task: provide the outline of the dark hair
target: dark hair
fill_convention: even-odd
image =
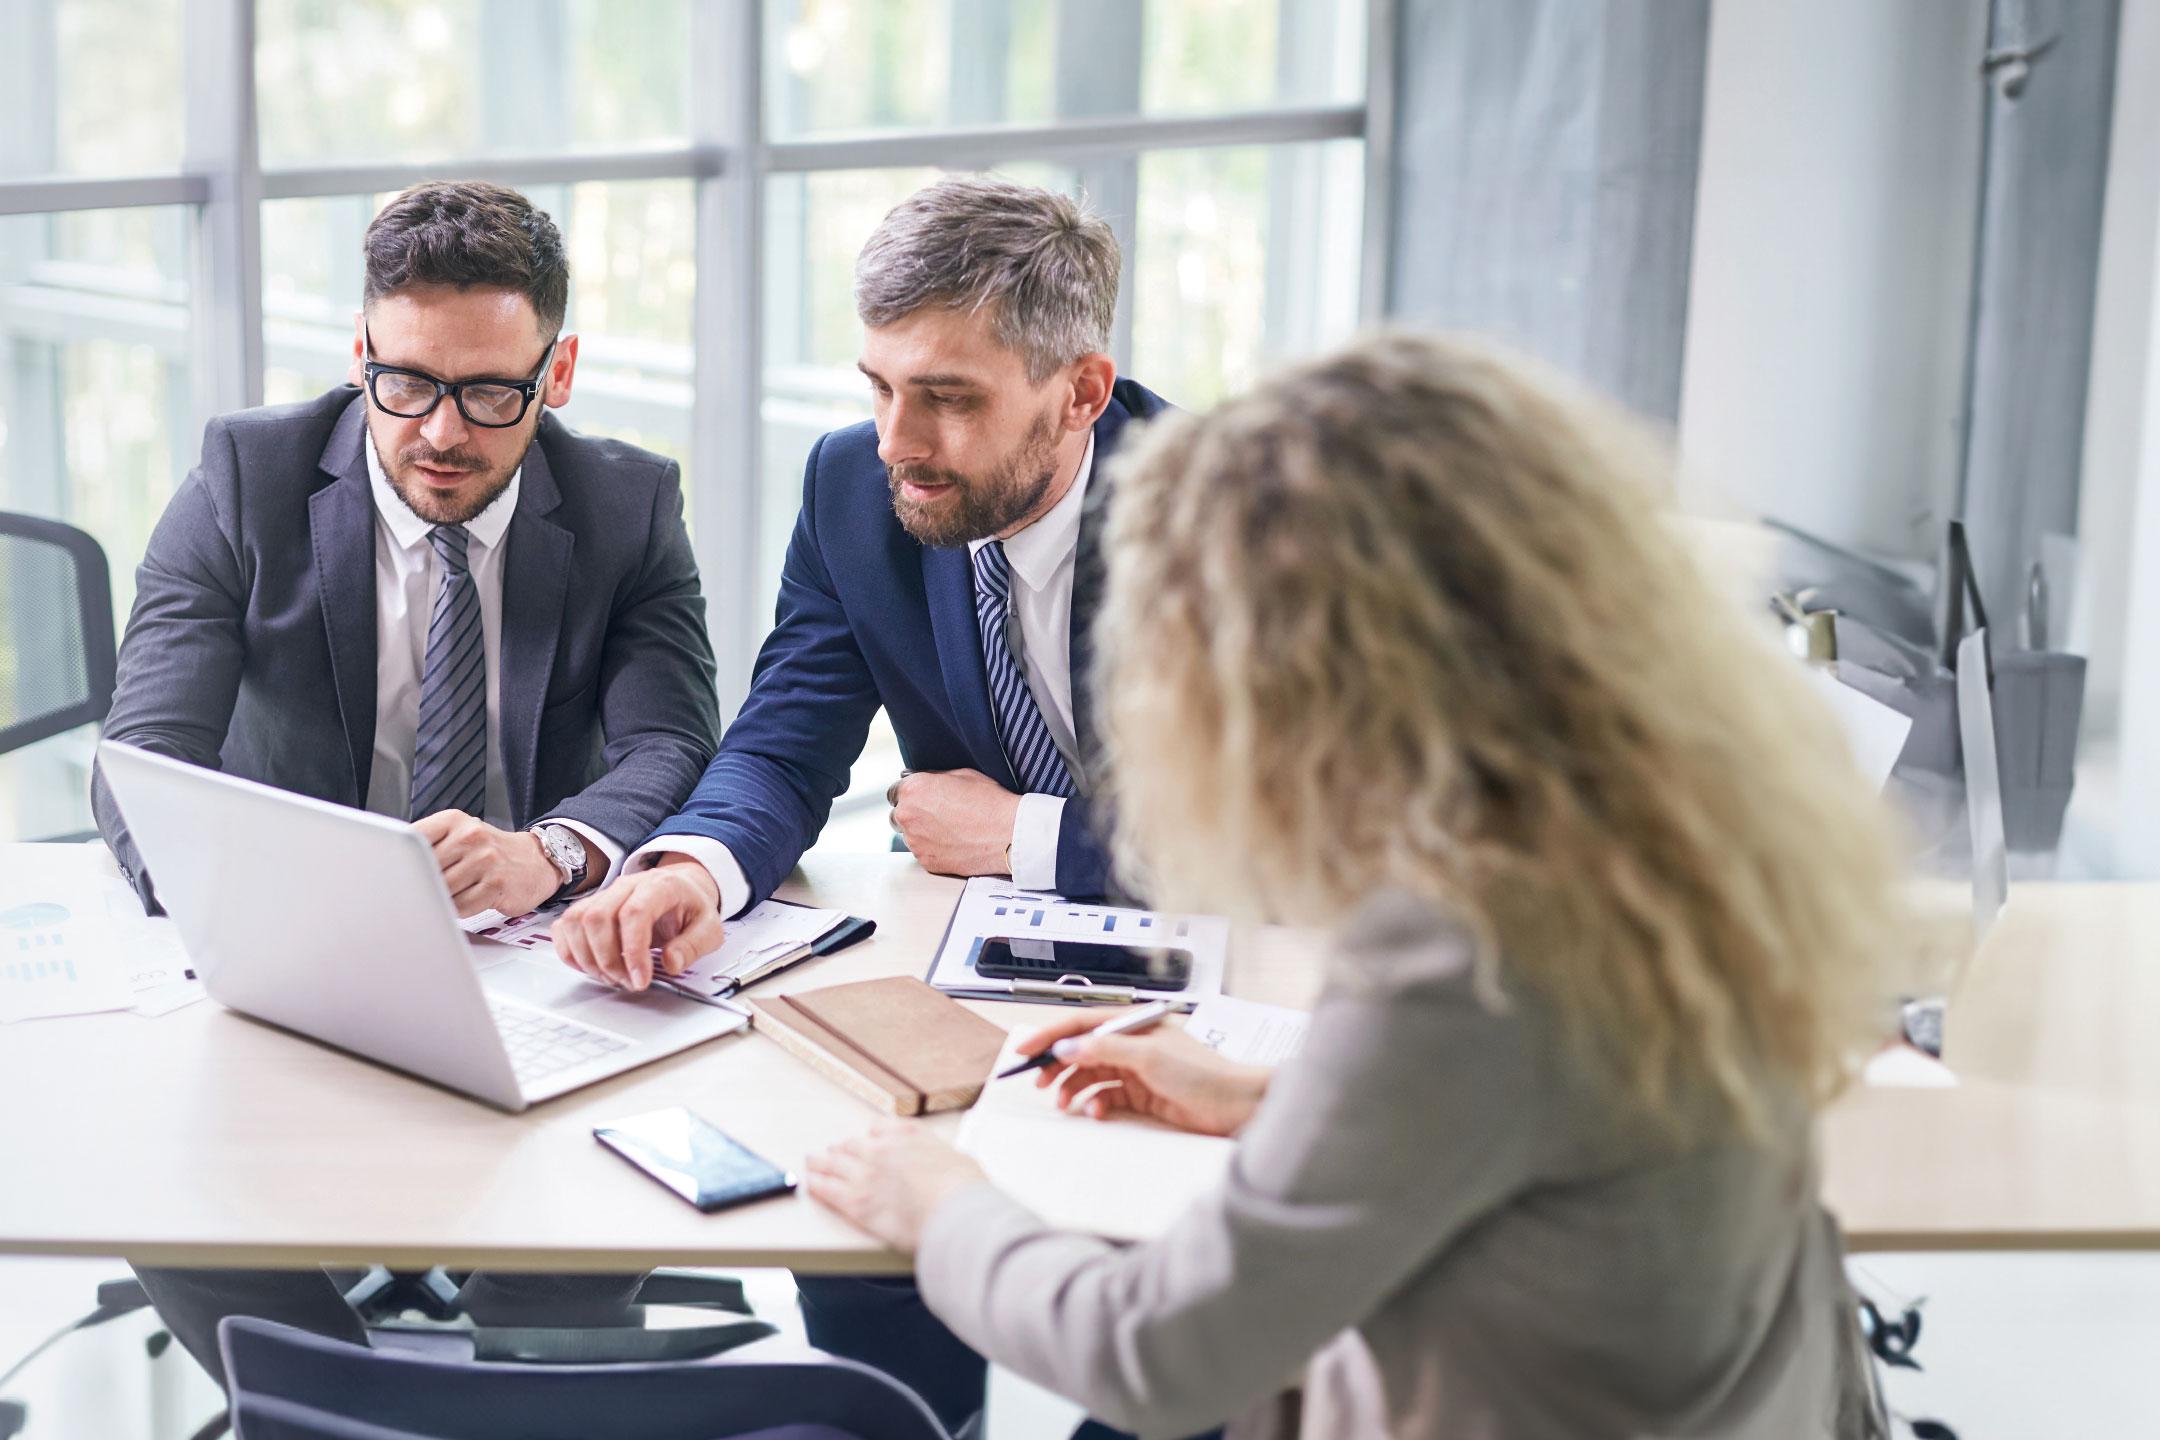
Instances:
[[[519,291],[531,302],[544,332],[559,332],[567,308],[568,264],[561,233],[551,218],[515,190],[482,181],[428,182],[400,193],[376,215],[364,234],[365,304],[414,285],[483,286]]]

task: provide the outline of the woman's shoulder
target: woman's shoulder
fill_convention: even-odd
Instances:
[[[1498,964],[1470,925],[1433,900],[1404,889],[1386,889],[1369,896],[1338,927],[1331,950],[1329,989],[1348,998],[1383,998],[1424,994],[1433,998],[1494,999]]]

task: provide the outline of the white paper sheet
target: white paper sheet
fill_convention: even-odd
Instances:
[[[32,906],[58,906],[70,913],[64,928],[74,944],[76,965],[99,973],[88,984],[68,983],[63,969],[58,990],[0,977],[0,988],[13,993],[0,999],[0,1020],[64,1013],[91,1013],[82,1007],[93,1002],[95,1010],[130,1009],[147,1016],[163,1015],[202,998],[205,991],[185,952],[175,923],[168,918],[145,916],[138,897],[119,872],[101,840],[78,846],[19,844],[0,846],[6,872],[20,880],[0,905],[0,962],[21,954],[25,932],[39,928],[23,911]],[[32,1003],[31,989],[44,988],[48,1004]],[[117,976],[125,996],[111,986],[110,976]]]
[[[1060,1110],[1054,1088],[1036,1086],[1031,1075],[987,1082],[982,1096],[964,1117],[957,1138],[958,1147],[978,1161],[993,1184],[1056,1227],[1123,1240],[1146,1240],[1164,1233],[1185,1209],[1226,1175],[1234,1147],[1229,1139],[1195,1135],[1131,1116],[1099,1121]],[[992,1074],[1018,1063],[1017,1033],[1009,1037]]]
[[[941,990],[969,993],[1011,993],[1012,981],[977,975],[974,959],[984,938],[1005,937],[1189,950],[1192,958],[1188,981],[1180,991],[1143,991],[1144,998],[1167,998],[1186,1005],[1221,993],[1229,940],[1229,923],[1220,917],[1185,915],[1070,901],[1052,892],[1023,890],[998,877],[978,877],[967,881],[947,935],[926,978]]]
[[[1833,712],[1845,734],[1856,765],[1878,793],[1887,782],[1912,728],[1911,718],[1864,693],[1842,683],[1823,670],[1810,666],[1806,672],[1818,693]]]
[[[811,908],[767,899],[728,923],[722,947],[698,959],[681,978],[688,983],[704,985],[716,992],[730,988],[736,980],[785,955],[803,950],[849,918],[844,910]]]
[[[777,956],[803,949],[849,918],[844,910],[811,908],[769,899],[727,923],[722,946],[700,958],[680,977],[683,983],[697,985],[716,995],[732,988],[734,977],[750,973]],[[554,955],[550,929],[567,905],[553,905],[475,932],[478,937],[530,952]]]
[[[95,885],[78,884],[48,890],[38,899],[0,909],[0,1022],[128,1009],[134,999],[126,968],[128,957],[114,941],[111,927],[105,923],[106,902]]]
[[[1941,1061],[1910,1045],[1901,1043],[1886,1047],[1871,1058],[1864,1068],[1863,1083],[1869,1087],[1890,1088],[1954,1088],[1958,1083],[1955,1073]]]
[[[1242,1064],[1274,1066],[1294,1057],[1302,1047],[1311,1021],[1308,1012],[1218,994],[1201,1002],[1188,1018],[1184,1031],[1226,1058]]]

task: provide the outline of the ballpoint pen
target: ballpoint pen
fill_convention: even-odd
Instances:
[[[1111,1019],[1088,1033],[1100,1035],[1132,1034],[1146,1029],[1172,1013],[1177,1008],[1171,1001],[1155,1001]],[[1076,1041],[1082,1037],[1073,1036],[1059,1042],[1034,1057],[998,1073],[994,1079],[1010,1078],[1051,1064],[1062,1058],[1057,1052],[1069,1041]]]
[[[652,983],[686,999],[728,1011],[746,1018],[752,1018],[752,1013],[747,1007],[716,995],[708,995],[674,977],[658,974],[652,977]]]

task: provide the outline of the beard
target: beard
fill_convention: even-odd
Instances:
[[[390,487],[416,516],[434,526],[467,525],[505,492],[531,444],[531,437],[515,459],[491,472],[485,460],[465,449],[438,450],[423,440],[413,442],[394,457],[385,454],[370,426],[369,437]],[[486,477],[470,491],[462,489],[455,495],[442,493],[413,472],[420,463],[436,468],[467,471]]]
[[[904,529],[924,546],[954,548],[997,535],[1029,519],[1055,483],[1057,434],[1048,417],[1040,415],[1011,454],[985,476],[971,477],[952,470],[919,465],[888,466],[888,479],[895,514]],[[949,485],[952,489],[928,502],[912,501],[902,493],[903,482]]]

